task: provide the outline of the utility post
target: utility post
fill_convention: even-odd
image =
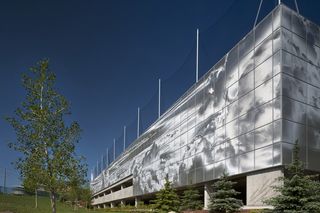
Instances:
[[[7,176],[6,172],[6,168],[4,168],[4,185],[3,183],[4,189],[3,190],[5,195],[6,192],[6,176]]]

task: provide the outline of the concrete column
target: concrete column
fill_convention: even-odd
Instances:
[[[121,200],[120,203],[121,206],[125,206],[125,201],[123,200]]]
[[[121,190],[125,188],[123,184],[121,184]]]
[[[247,206],[255,206],[256,208],[263,207],[267,207],[263,202],[263,200],[265,200],[276,195],[276,192],[272,189],[274,188],[271,187],[276,185],[281,184],[277,179],[284,176],[282,170],[278,169],[279,170],[263,171],[250,175],[246,176],[247,181],[246,185],[247,195]]]
[[[114,208],[114,203],[112,201],[110,204],[110,208]]]
[[[103,204],[103,208],[107,208],[107,204]]]
[[[211,194],[213,190],[211,185],[209,184],[205,184],[204,189],[204,210],[208,210],[209,209],[210,201],[210,194]]]
[[[135,207],[137,208],[140,201],[140,198],[136,197],[135,198]]]

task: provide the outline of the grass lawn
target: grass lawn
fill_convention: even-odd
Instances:
[[[35,203],[34,198],[34,196],[22,196],[6,195],[0,194],[0,213],[3,212],[7,212],[5,211],[16,213],[50,213],[51,211],[51,207],[49,198],[45,197],[38,197],[38,207],[36,210],[34,207]],[[74,211],[72,207],[66,205],[59,202],[57,202],[57,213],[90,213],[95,212],[97,213],[97,211],[92,211],[84,209],[80,209],[76,211]]]
[[[24,196],[6,195],[0,194],[0,213],[4,212],[9,213],[51,213],[51,205],[49,197],[44,197],[38,196],[38,209],[34,208],[35,204],[35,200],[34,196],[30,196],[26,195]],[[137,211],[131,211],[128,209],[124,211],[120,209],[107,209],[91,210],[80,208],[78,210],[74,210],[71,206],[61,203],[57,200],[57,213],[101,213],[105,212],[112,213],[131,213],[129,212],[140,213]]]
[[[51,213],[51,208],[50,199],[47,197],[38,197],[38,209],[34,208],[35,204],[35,200],[34,196],[30,196],[26,195],[24,196],[6,195],[0,194],[0,213],[4,212],[21,213]],[[126,210],[128,211],[123,211],[119,209],[115,210],[109,209],[89,210],[81,208],[77,210],[73,210],[71,206],[61,203],[57,200],[57,213],[100,213],[104,212],[113,213],[126,213],[132,212],[128,209]],[[133,212],[138,213],[140,212],[134,211],[131,211]]]

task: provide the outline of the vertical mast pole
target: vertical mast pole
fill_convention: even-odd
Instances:
[[[109,165],[109,150],[107,146],[106,160],[106,167],[110,166]]]
[[[197,29],[196,34],[197,41],[196,42],[196,82],[198,82],[199,70],[199,29]]]
[[[159,82],[158,89],[158,118],[160,118],[161,114],[161,109],[160,111],[161,107],[161,80],[159,77],[159,81],[158,84]]]
[[[137,139],[140,135],[140,107],[138,107],[137,114]]]
[[[116,154],[115,153],[115,149],[116,139],[114,137],[113,144],[113,160],[115,160],[115,156]]]
[[[104,158],[103,160],[104,157],[102,153],[101,160],[101,173],[104,169]]]
[[[126,126],[124,126],[123,131],[124,136],[123,141],[123,151],[125,151],[126,145]]]
[[[99,171],[99,160],[97,160],[97,177],[100,172]]]

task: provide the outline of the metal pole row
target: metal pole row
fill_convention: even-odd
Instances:
[[[199,79],[199,30],[197,27],[196,32],[196,56],[195,61],[196,59],[195,76],[195,82],[197,83]],[[158,81],[158,120],[161,116],[161,78],[159,78]],[[140,134],[140,107],[138,107],[137,110],[137,134],[136,132],[137,137],[135,138],[139,138]],[[124,126],[123,129],[123,152],[125,151],[126,147],[126,126]],[[255,19],[254,26],[252,27],[255,27],[258,19],[262,4],[263,4],[263,0],[260,0],[260,1],[257,13]],[[116,158],[116,152],[115,154],[116,148],[115,149],[116,144],[116,140],[114,137],[113,144],[113,162]],[[294,0],[297,12],[299,13],[299,10],[298,5],[296,0]],[[108,148],[107,151],[107,165],[109,165],[109,157]],[[282,0],[278,0],[278,5],[280,5]],[[99,166],[97,161],[97,163],[97,171],[99,168],[98,169]]]
[[[196,76],[195,81],[197,84],[199,77],[199,29],[197,29],[196,32],[196,59],[195,78]],[[158,81],[158,120],[161,116],[161,78],[159,78]],[[138,107],[137,110],[137,139],[140,135],[140,107]],[[126,147],[126,126],[124,126],[123,129],[123,152],[125,151]],[[113,162],[116,158],[116,154],[115,152],[116,150],[116,140],[114,137],[113,144]],[[108,147],[107,149],[107,153],[106,168],[109,164],[109,158]],[[99,166],[97,161],[97,171],[99,170]],[[101,162],[101,171],[102,169],[103,162]],[[103,157],[102,160],[103,161]]]

